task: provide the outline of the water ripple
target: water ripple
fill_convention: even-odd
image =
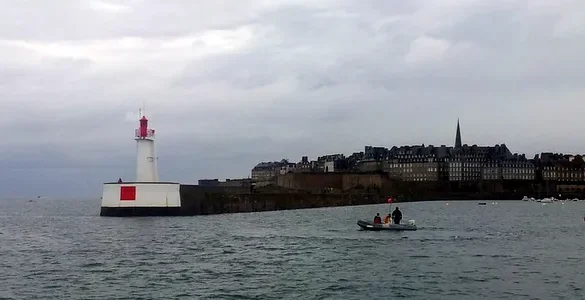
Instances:
[[[408,219],[416,219],[420,230],[415,232],[370,232],[357,230],[356,220],[370,217],[388,208],[381,205],[178,218],[101,218],[95,215],[99,208],[99,202],[39,202],[33,203],[0,202],[0,283],[0,299],[151,299],[156,298],[191,299],[353,299],[376,298],[439,299],[578,299],[582,297],[585,274],[579,263],[584,249],[581,211],[585,208],[581,203],[570,203],[576,209],[564,209],[551,205],[546,208],[548,216],[556,214],[556,218],[543,218],[543,207],[524,202],[501,202],[497,205],[479,208],[475,202],[463,202],[447,206],[440,202],[400,204]]]

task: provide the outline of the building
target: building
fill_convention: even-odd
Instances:
[[[358,162],[360,171],[370,171],[381,170],[389,173],[389,177],[408,181],[445,181],[472,182],[484,180],[520,179],[535,178],[536,171],[533,161],[529,161],[523,156],[513,155],[505,144],[490,146],[467,145],[462,142],[460,123],[458,119],[456,130],[454,147],[449,147],[442,145],[438,147],[421,145],[394,147],[390,148],[366,146],[362,160]]]
[[[502,162],[501,165],[501,179],[506,180],[536,180],[536,166],[534,160],[530,160],[526,159],[525,155],[514,154],[514,156],[509,159]]]
[[[250,187],[252,184],[253,180],[250,178],[245,178],[241,179],[227,179],[223,182],[218,180],[219,179],[204,179],[198,180],[198,185],[201,186],[225,187]]]
[[[498,180],[502,179],[502,173],[501,169],[504,162],[512,158],[512,154],[505,144],[490,146],[479,146],[475,145],[469,146],[464,143],[461,147],[452,149],[449,158],[449,177],[451,181],[468,181],[491,180]]]
[[[396,179],[402,179],[406,181],[438,181],[443,170],[442,165],[443,158],[441,156],[441,152],[436,147],[432,146],[416,145],[418,146],[410,146],[394,147],[387,151],[385,160],[382,165],[382,170],[389,173],[389,177]]]
[[[252,169],[251,174],[251,178],[255,181],[269,181],[275,178],[279,174],[283,172],[287,172],[293,168],[288,160],[284,159],[279,162],[262,162],[258,164]]]
[[[323,172],[343,172],[347,171],[349,167],[347,158],[342,154],[331,154],[319,157],[318,158],[318,169]]]
[[[372,159],[363,159],[358,162],[357,163],[357,171],[360,172],[370,172],[379,171],[383,169],[383,162]]]
[[[199,180],[198,181],[198,185],[203,186],[219,186],[219,180],[217,179],[201,179]]]
[[[322,156],[317,158],[317,172],[336,172],[343,171],[347,170],[347,160],[343,154],[330,154]]]
[[[295,169],[296,165],[295,163],[291,163],[286,160],[282,162],[281,163],[280,170],[279,174],[285,174],[291,172],[293,172]]]
[[[502,168],[501,161],[494,159],[495,160],[490,159],[486,161],[485,161],[483,166],[482,168],[482,172],[481,176],[482,180],[500,180],[503,178],[502,175]]]
[[[385,159],[388,155],[388,149],[383,147],[378,147],[366,146],[365,148],[364,155],[364,159],[367,160],[371,160],[380,161]]]
[[[347,171],[358,171],[359,167],[359,162],[364,159],[364,152],[355,152],[348,157],[347,158]]]
[[[585,181],[585,164],[581,155],[566,155],[554,153],[541,153],[541,155],[535,157],[537,168],[541,174],[542,180],[547,181],[572,182],[581,182]]]
[[[456,137],[455,144],[455,148],[458,149],[462,148],[462,142],[460,128],[459,118],[457,122]]]
[[[259,164],[253,170],[252,178],[257,179],[267,180],[277,175],[292,172],[387,172],[390,178],[408,181],[422,181],[461,182],[470,183],[482,181],[538,180],[553,181],[572,183],[581,181],[585,183],[585,163],[581,155],[568,155],[545,153],[532,159],[528,159],[522,154],[513,154],[505,144],[497,144],[493,146],[486,146],[470,145],[463,143],[460,123],[457,119],[454,146],[413,145],[388,148],[368,145],[363,152],[356,152],[346,158],[343,154],[332,154],[321,156],[315,161],[309,161],[308,156],[303,156],[300,162],[296,164],[290,164],[286,161]]]
[[[316,171],[317,167],[317,162],[315,161],[310,161],[308,157],[309,156],[303,156],[300,162],[296,164],[296,168],[295,168],[294,172],[303,173],[312,172]]]

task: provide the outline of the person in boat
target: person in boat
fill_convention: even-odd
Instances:
[[[400,222],[402,218],[402,214],[398,207],[396,207],[396,208],[392,213],[392,217],[394,224],[400,224]]]
[[[385,224],[389,224],[391,220],[391,214],[389,213],[385,216],[384,223]]]
[[[382,223],[381,216],[380,218],[379,213],[377,213],[377,214],[374,218],[374,224],[380,224]]]

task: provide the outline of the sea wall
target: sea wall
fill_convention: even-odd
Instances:
[[[329,189],[339,192],[376,192],[381,195],[390,196],[402,201],[433,200],[505,200],[520,199],[525,196],[539,198],[549,197],[585,199],[585,183],[581,182],[569,183],[565,182],[526,180],[493,180],[467,181],[405,181],[398,179],[391,179],[387,173],[380,172],[358,173],[332,173],[292,173],[280,175],[276,178],[276,185],[281,188],[299,190],[318,190]]]
[[[214,190],[199,186],[193,185],[181,185],[180,189],[181,197],[181,215],[203,215],[229,213],[253,212],[283,210],[327,207],[360,205],[385,203],[385,198],[373,193],[327,193],[291,192],[253,192],[238,190]]]
[[[396,180],[389,180],[382,185],[381,193],[391,195],[403,201],[455,200],[517,200],[521,199],[525,196],[539,198],[550,197],[563,198],[576,198],[585,199],[585,184],[579,184],[577,183],[569,185],[562,183],[551,181],[511,180],[489,180],[473,182],[408,182]]]
[[[373,187],[380,188],[388,178],[384,174],[378,173],[343,173],[339,172],[321,173],[316,172],[314,173],[289,173],[277,176],[276,181],[277,186],[289,189],[306,190],[332,189],[341,190],[347,190],[359,187]]]
[[[501,180],[470,182],[408,182],[389,178],[384,174],[374,174],[322,173],[320,174],[289,174],[278,176],[274,185],[253,189],[241,187],[222,187],[187,185],[180,185],[181,203],[181,215],[199,215],[282,210],[386,203],[387,197],[393,197],[398,202],[446,200],[520,200],[525,196],[539,198],[549,197],[576,198],[585,199],[585,184],[560,184],[556,182],[514,181],[505,181]]]

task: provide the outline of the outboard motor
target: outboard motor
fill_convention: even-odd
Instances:
[[[415,220],[409,220],[408,223],[409,225],[414,226],[415,226]]]

